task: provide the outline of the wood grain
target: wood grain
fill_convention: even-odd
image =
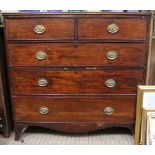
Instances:
[[[134,94],[137,92],[137,85],[143,84],[143,70],[114,70],[110,69],[104,70],[80,70],[76,71],[72,70],[62,70],[56,71],[48,69],[41,69],[37,68],[34,70],[18,70],[14,70],[10,72],[11,86],[11,93],[14,94],[69,94],[131,94],[129,93]],[[40,78],[44,78],[48,80],[48,84],[46,87],[42,87],[38,86],[38,79]],[[107,79],[113,79],[116,81],[116,85],[112,88],[106,87],[105,83]]]
[[[5,20],[6,24],[6,34],[7,39],[50,39],[73,39],[74,37],[74,21],[73,19],[55,18],[44,18],[46,19],[39,18],[35,18],[33,19],[7,19]],[[42,34],[36,34],[34,31],[34,29],[36,25],[44,25],[45,29],[46,29],[44,33]]]
[[[135,39],[135,38],[144,40],[146,39],[147,29],[147,22],[146,18],[140,17],[142,18],[132,19],[127,19],[129,18],[121,19],[117,18],[113,19],[112,18],[110,19],[79,19],[78,24],[79,22],[78,29],[79,39],[118,39],[122,38],[123,39]],[[107,28],[109,24],[111,24],[114,23],[119,27],[119,31],[116,33],[112,34],[107,31]]]
[[[9,65],[12,66],[135,66],[142,67],[144,66],[145,58],[145,44],[141,43],[90,43],[79,43],[81,44],[73,43],[63,43],[65,44],[57,43],[34,43],[32,44],[9,44],[8,46],[9,60]],[[106,55],[109,51],[116,51],[117,53],[117,58],[114,60],[109,60]],[[42,51],[46,52],[46,58],[43,60],[39,60],[36,58],[36,54],[38,51]]]
[[[13,101],[15,109],[15,117],[16,121],[22,121],[43,122],[105,122],[112,123],[117,121],[117,123],[126,122],[130,122],[130,123],[135,121],[135,108],[136,98],[134,97],[124,97],[118,96],[109,98],[105,97],[90,97],[92,98],[87,97],[83,97],[79,98],[73,97],[66,98],[56,97],[54,98],[50,97],[34,96],[36,97],[29,96],[23,97],[17,96],[13,96]],[[49,109],[49,113],[45,115],[39,114],[39,110],[41,106],[45,106]],[[106,115],[103,110],[107,107],[111,107],[115,110],[114,111],[112,115]]]

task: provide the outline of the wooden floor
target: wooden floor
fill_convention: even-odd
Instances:
[[[42,145],[40,144],[49,145],[132,145],[134,144],[134,140],[133,135],[130,130],[129,130],[125,128],[111,128],[94,132],[87,133],[83,134],[68,134],[47,129],[43,128],[35,127],[31,127],[26,130],[23,136],[23,140],[21,141],[14,141],[14,132],[12,132],[12,134],[10,138],[3,138],[1,134],[0,135],[0,144],[3,145],[29,145],[27,144],[34,145]]]

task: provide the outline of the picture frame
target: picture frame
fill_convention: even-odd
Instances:
[[[141,133],[141,144],[144,145],[150,145],[150,138],[149,140],[150,134],[149,136],[150,130],[150,117],[153,118],[154,117],[155,119],[155,108],[151,109],[143,109],[142,114],[142,118]]]
[[[147,136],[146,145],[155,145],[155,112],[152,113],[147,115]]]
[[[142,135],[143,133],[141,132],[141,128],[143,128],[142,125],[142,119],[143,109],[153,110],[155,107],[155,105],[153,101],[155,101],[155,86],[151,85],[139,85],[137,91],[137,99],[136,112],[136,116],[135,133],[135,144],[138,145],[143,143],[142,140]]]

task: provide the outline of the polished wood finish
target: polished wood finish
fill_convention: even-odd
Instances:
[[[135,122],[136,96],[137,85],[145,84],[147,78],[146,74],[147,68],[148,53],[149,23],[150,15],[147,13],[60,13],[19,13],[13,14],[4,14],[5,30],[7,49],[7,57],[8,69],[10,80],[10,90],[12,101],[14,117],[15,133],[15,140],[19,140],[25,128],[33,125],[45,127],[60,131],[76,133],[92,131],[115,126],[127,127],[133,130]],[[114,23],[119,27],[118,33],[109,33],[107,29],[108,25]],[[47,28],[43,34],[37,34],[34,31],[35,25],[42,25]],[[36,58],[37,51],[43,51],[47,54],[44,59],[40,60]],[[113,61],[107,58],[108,51],[115,51],[117,56]],[[46,86],[38,86],[38,80],[44,77],[44,83],[48,82]],[[40,114],[40,107],[44,107],[43,112],[47,112],[47,114]],[[108,87],[106,82],[109,78],[111,80]]]
[[[30,43],[32,44],[9,44],[8,46],[9,58],[9,65],[12,66],[134,66],[143,67],[145,62],[145,44],[141,43],[107,43],[83,43],[79,44],[75,43],[66,43],[62,44],[56,43],[42,43],[38,44],[38,43],[34,44]],[[107,53],[110,51],[116,51],[117,53],[117,58],[113,60],[109,60],[107,57]],[[38,60],[36,57],[36,53],[39,51],[44,51],[46,54],[46,58],[43,60]]]
[[[37,18],[33,19],[20,19],[20,21],[19,23],[19,19],[11,19],[5,21],[7,26],[8,25],[10,26],[6,27],[7,37],[9,39],[48,39],[73,39],[74,37],[74,20],[72,19],[58,19],[52,18],[54,19],[49,18],[43,19]],[[43,25],[45,28],[45,32],[42,34],[38,34],[34,32],[34,29],[36,25]]]
[[[30,120],[33,122],[104,122],[111,123],[116,122],[120,123],[125,122],[130,122],[134,123],[135,119],[135,112],[136,96],[132,97],[128,96],[129,97],[113,96],[109,97],[85,96],[77,97],[73,96],[67,97],[55,96],[57,97],[45,96],[46,97],[38,96],[27,96],[21,97],[17,96],[13,96],[13,100],[15,112],[15,120],[19,122],[24,121],[28,122]],[[49,113],[45,115],[39,114],[39,110],[43,105],[49,109]],[[105,114],[104,109],[107,107],[111,107],[115,110],[114,111],[112,115],[109,115]]]
[[[136,94],[137,88],[136,86],[142,84],[143,82],[143,70],[114,70],[110,69],[104,70],[76,70],[78,71],[72,70],[67,70],[53,71],[49,69],[38,69],[37,72],[33,70],[29,70],[23,69],[25,70],[16,70],[10,71],[10,78],[11,92],[14,94],[123,94]],[[43,78],[47,79],[48,83],[47,86],[43,87],[38,86],[38,82],[39,78]],[[110,88],[105,85],[105,81],[109,79],[113,79],[116,83],[114,87]]]
[[[140,18],[135,19],[131,19],[126,17],[125,19],[116,18],[104,19],[80,19],[78,22],[79,26],[78,27],[78,34],[79,39],[118,39],[135,39],[133,38],[144,40],[146,39],[147,29],[147,23],[146,19],[142,17]],[[109,33],[107,30],[108,25],[113,23],[117,25],[119,29],[117,33],[113,34]]]

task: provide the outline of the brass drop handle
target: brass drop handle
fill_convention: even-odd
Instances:
[[[114,111],[115,110],[111,107],[107,107],[104,109],[104,113],[107,115],[112,115]]]
[[[42,105],[39,109],[40,114],[44,115],[48,114],[49,110],[47,107],[43,106]]]
[[[39,60],[44,60],[46,57],[46,52],[44,51],[38,51],[36,54],[36,58]]]
[[[43,87],[44,87],[48,85],[48,83],[47,79],[43,78],[39,78],[38,81],[38,86]]]
[[[113,60],[117,58],[118,55],[116,51],[111,51],[107,52],[106,56],[109,60]]]
[[[45,27],[42,25],[36,25],[34,29],[34,32],[38,34],[43,34],[45,31]]]
[[[113,34],[118,32],[119,31],[119,27],[114,23],[110,24],[109,24],[107,28],[108,32]]]
[[[105,81],[105,85],[110,88],[114,87],[116,84],[115,80],[113,79],[108,79]]]

